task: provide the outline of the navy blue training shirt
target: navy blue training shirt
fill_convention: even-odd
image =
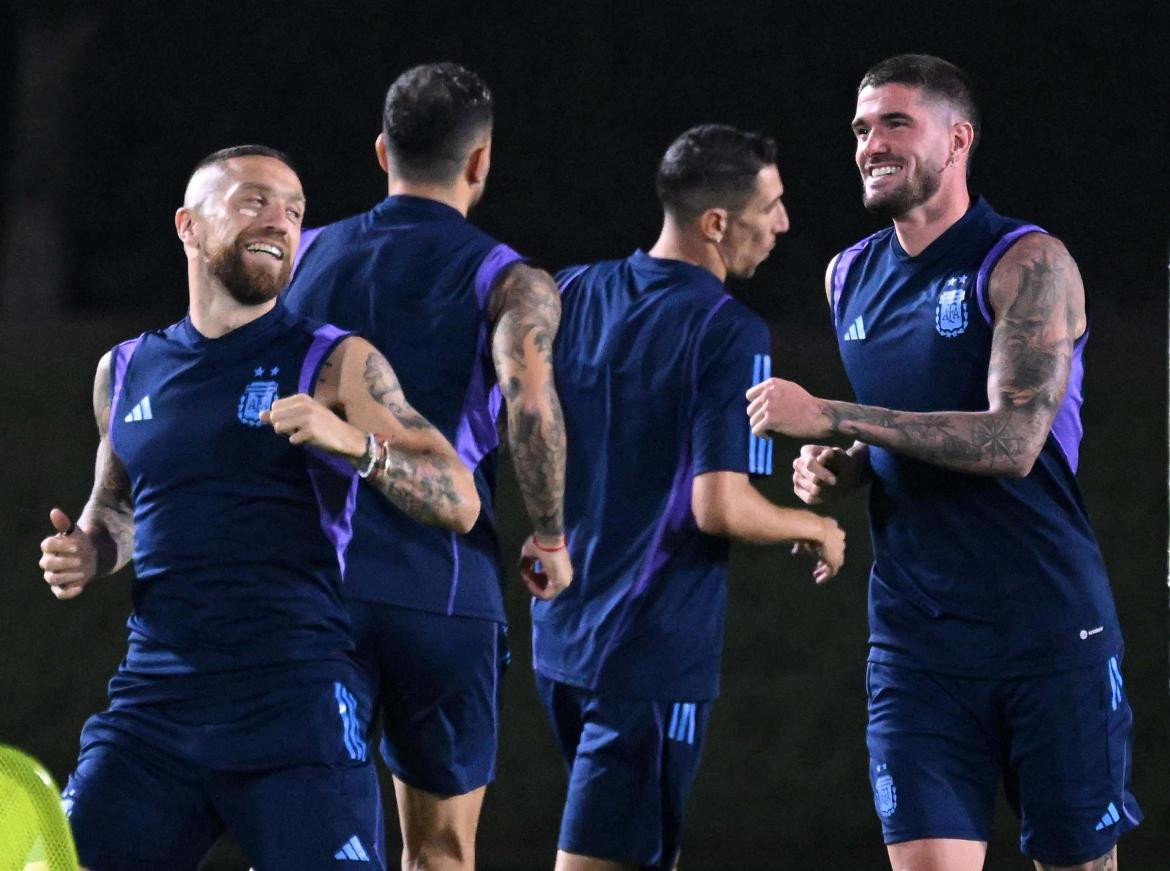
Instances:
[[[728,540],[699,532],[691,512],[692,479],[713,470],[763,474],[771,471],[771,442],[752,437],[745,413],[747,388],[770,374],[769,332],[760,318],[727,294],[722,283],[707,270],[679,261],[653,258],[640,251],[625,259],[565,270],[557,277],[563,293],[563,313],[554,353],[557,388],[565,415],[568,449],[565,510],[567,534],[575,571],[574,583],[551,602],[533,600],[534,665],[547,678],[601,692],[649,699],[702,700],[717,696],[726,604]]]
[[[368,212],[304,234],[299,262],[286,298],[289,308],[362,334],[386,356],[401,382],[407,401],[451,441],[463,461],[473,470],[483,510],[474,528],[465,536],[415,521],[378,494],[359,490],[353,540],[347,553],[346,594],[351,598],[446,614],[504,620],[501,573],[492,504],[496,470],[497,420],[502,402],[490,353],[490,325],[486,314],[490,293],[505,269],[522,258],[468,222],[456,209],[433,200],[410,196],[390,196]]]
[[[1080,410],[1085,334],[1075,344],[1067,393],[1032,473],[1021,479],[954,472],[871,446],[869,452],[874,474],[869,506],[875,555],[869,594],[871,661],[974,677],[1019,676],[1098,663],[1119,652],[1122,642],[1105,568],[1075,478],[1081,432]],[[835,264],[831,282],[833,314],[843,361],[859,403],[913,412],[988,410],[987,382],[994,317],[986,289],[992,269],[1014,241],[1040,228],[997,215],[981,197],[965,215],[917,256],[906,254],[891,226],[845,250]]]
[[[287,758],[310,762],[321,749],[298,748],[297,741],[313,741],[314,731],[274,738],[263,729],[278,701],[288,711],[305,702],[306,686],[334,680],[345,694],[358,685],[341,589],[341,567],[358,480],[350,465],[314,448],[295,446],[258,418],[277,397],[312,391],[321,364],[346,333],[296,316],[278,302],[271,312],[217,339],[204,338],[187,319],[116,346],[111,355],[110,444],[129,475],[135,515],[135,573],[128,653],[110,684],[111,708],[132,712],[120,722],[140,722],[148,741],[164,741],[213,765]]]

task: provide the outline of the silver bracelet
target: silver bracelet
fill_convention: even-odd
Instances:
[[[378,456],[378,444],[377,440],[372,432],[368,432],[366,436],[366,448],[361,458],[365,463],[365,467],[357,471],[360,478],[365,479],[369,477],[374,471],[377,464]]]

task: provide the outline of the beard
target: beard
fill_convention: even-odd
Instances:
[[[280,270],[275,273],[258,265],[248,263],[245,258],[246,246],[258,240],[237,238],[233,244],[225,247],[211,257],[209,263],[210,271],[225,287],[233,298],[242,305],[249,306],[261,305],[274,299],[287,284],[291,273],[291,260],[286,257],[280,264]]]
[[[941,173],[924,167],[913,176],[906,177],[900,185],[893,189],[871,197],[867,196],[863,186],[863,205],[869,213],[884,219],[898,219],[915,207],[927,201],[941,186]]]

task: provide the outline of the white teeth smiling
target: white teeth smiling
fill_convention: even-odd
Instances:
[[[900,166],[885,165],[872,168],[870,171],[870,177],[879,177],[896,173],[902,168]]]
[[[261,243],[254,243],[247,246],[246,250],[257,253],[263,253],[271,256],[278,260],[283,260],[284,252],[274,246]]]

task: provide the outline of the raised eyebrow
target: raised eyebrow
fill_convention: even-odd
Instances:
[[[881,122],[887,123],[895,121],[899,121],[912,122],[913,120],[910,115],[900,112],[891,112],[881,114],[878,119]],[[855,131],[860,127],[871,126],[863,119],[859,117],[854,119],[850,127]]]
[[[271,186],[256,182],[241,182],[240,187],[241,190],[252,190],[269,195],[280,192],[275,191]],[[290,202],[304,204],[306,200],[302,192],[293,194],[288,194],[283,197]]]

